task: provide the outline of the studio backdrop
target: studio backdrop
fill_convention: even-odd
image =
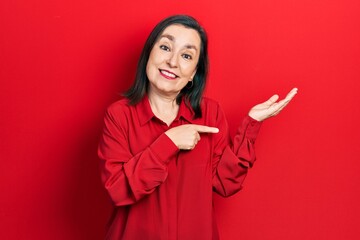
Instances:
[[[171,14],[189,14],[197,18],[209,34],[210,72],[206,95],[217,100],[225,111],[233,136],[242,119],[253,105],[264,101],[277,92],[282,99],[292,87],[298,87],[299,93],[280,115],[264,122],[256,143],[257,160],[244,183],[244,189],[236,195],[226,199],[214,195],[214,203],[221,237],[225,240],[351,240],[360,239],[359,219],[360,215],[360,132],[359,121],[360,69],[360,1],[356,0],[239,0],[152,0],[148,1],[96,0],[13,0],[0,2],[0,133],[1,137],[0,150],[0,240],[41,240],[50,239],[83,240],[102,239],[112,208],[110,200],[101,183],[96,150],[102,128],[102,120],[107,106],[118,99],[133,81],[138,57],[148,34],[157,22]]]

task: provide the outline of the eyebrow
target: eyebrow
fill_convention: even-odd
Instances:
[[[164,34],[159,37],[161,38],[166,38],[173,42],[175,41],[175,40],[174,36],[173,36],[169,34]],[[197,50],[196,46],[191,44],[187,44],[186,46],[185,44],[185,48],[190,49],[194,49],[196,52]]]

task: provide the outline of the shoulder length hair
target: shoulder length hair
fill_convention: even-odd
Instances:
[[[200,37],[201,41],[200,53],[196,73],[193,79],[192,88],[185,86],[179,93],[176,100],[179,105],[183,97],[187,105],[190,105],[194,113],[194,118],[202,118],[201,108],[200,106],[203,93],[205,88],[209,65],[207,46],[208,44],[207,34],[201,25],[193,17],[186,15],[176,15],[166,18],[156,25],[150,34],[146,41],[139,60],[134,83],[123,95],[128,98],[131,105],[134,105],[141,101],[141,100],[147,92],[149,83],[146,72],[146,68],[150,53],[154,45],[166,27],[175,24],[183,25],[184,27],[193,29],[197,31]]]

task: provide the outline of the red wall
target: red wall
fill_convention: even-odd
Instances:
[[[110,214],[111,206],[100,182],[97,164],[96,148],[105,107],[118,98],[118,93],[126,89],[132,81],[138,56],[148,33],[161,18],[176,13],[186,13],[195,16],[207,29],[210,39],[211,70],[207,95],[220,101],[228,117],[232,132],[251,106],[268,98],[274,93],[284,94],[293,87],[299,87],[299,93],[291,104],[277,117],[265,122],[257,142],[258,161],[249,174],[242,192],[228,199],[215,198],[221,234],[224,240],[238,239],[249,240],[294,239],[360,239],[359,219],[360,215],[359,193],[360,175],[360,128],[357,123],[360,116],[358,95],[360,91],[360,2],[356,0],[305,0],[299,1],[277,0],[233,1],[177,0],[130,1],[68,0],[14,0],[0,2],[0,52],[1,108],[0,227],[0,239],[58,239],[75,240],[102,239],[105,224]]]

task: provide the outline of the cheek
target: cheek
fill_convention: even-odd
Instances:
[[[154,82],[156,78],[157,78],[155,69],[152,67],[150,67],[149,70],[146,71],[146,75],[148,79],[150,82]]]
[[[151,66],[149,61],[146,66],[146,74],[148,75],[151,69]]]
[[[196,64],[186,64],[188,65],[184,65],[183,68],[183,74],[190,77],[190,76],[194,75],[193,74],[196,70]]]
[[[151,59],[151,55],[150,57],[147,64],[146,69],[146,73],[148,77],[148,78],[152,76],[156,73],[157,70],[156,63],[155,64],[152,57]]]

